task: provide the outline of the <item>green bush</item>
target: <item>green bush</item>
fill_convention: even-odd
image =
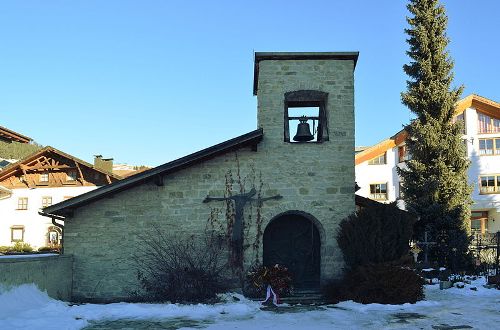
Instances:
[[[0,246],[0,253],[4,253],[11,252],[13,248],[14,247],[8,246]]]
[[[385,204],[373,203],[345,219],[341,222],[337,236],[337,241],[343,253],[346,266],[346,272],[342,281],[333,283],[326,288],[326,297],[332,302],[337,302],[343,300],[352,300],[362,303],[373,303],[392,304],[413,303],[424,298],[423,288],[424,280],[412,270],[404,267],[405,263],[411,263],[409,255],[409,242],[411,238],[415,219],[408,213],[397,208],[395,204]]]
[[[390,304],[414,303],[424,298],[424,293],[423,286],[425,282],[423,278],[416,274],[413,270],[389,264],[380,264],[361,266],[347,274],[341,288],[336,292],[330,292],[330,295],[336,294],[340,296],[338,300],[351,300],[365,304],[371,303]],[[335,297],[330,298],[335,300]]]
[[[383,263],[392,261],[399,260],[404,256],[408,255],[410,241],[415,220],[410,214],[397,208],[394,203],[388,204],[374,203],[374,204],[361,209],[341,222],[337,236],[337,241],[343,253],[345,262],[348,270],[353,270],[360,266],[371,264]]]
[[[53,247],[49,246],[45,246],[38,248],[38,252],[52,252],[59,253],[60,251],[60,247],[56,246]]]
[[[19,252],[32,252],[33,250],[33,249],[29,243],[20,242],[16,242],[13,247],[12,250],[12,251]]]

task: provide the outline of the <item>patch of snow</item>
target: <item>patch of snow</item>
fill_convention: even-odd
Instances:
[[[50,298],[33,284],[0,290],[0,329],[82,329],[91,323],[116,320],[165,321],[179,318],[207,322],[202,325],[210,329],[284,329],[288,330],[301,329],[384,329],[388,328],[409,329],[421,328],[428,329],[444,324],[451,326],[459,326],[468,325],[478,329],[493,329],[497,327],[498,319],[498,303],[500,299],[500,290],[484,288],[485,278],[478,278],[464,283],[465,289],[453,288],[441,291],[437,285],[425,285],[426,300],[413,304],[393,305],[371,304],[364,305],[350,301],[324,306],[300,306],[280,305],[280,307],[262,310],[259,302],[249,300],[239,294],[229,293],[220,296],[221,302],[213,305],[201,304],[197,305],[128,303],[70,305]],[[476,287],[477,291],[469,290]]]

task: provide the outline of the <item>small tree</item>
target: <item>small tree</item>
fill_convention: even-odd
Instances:
[[[409,133],[405,143],[412,159],[407,162],[407,169],[397,169],[404,183],[403,190],[407,209],[418,215],[419,220],[415,228],[416,238],[422,240],[423,232],[428,231],[437,242],[435,252],[438,259],[442,264],[450,266],[454,263],[463,264],[468,250],[468,240],[466,223],[470,216],[471,189],[467,182],[467,171],[469,164],[461,137],[462,122],[453,123],[455,105],[461,95],[463,87],[451,89],[453,63],[446,50],[449,40],[446,35],[447,19],[444,7],[436,0],[409,0],[408,9],[413,16],[407,18],[410,27],[404,30],[409,37],[407,41],[410,47],[406,54],[412,59],[410,63],[404,66],[404,70],[410,78],[407,82],[407,91],[402,94],[402,102],[418,117],[404,128]]]
[[[339,231],[337,235],[337,241],[343,253],[345,262],[348,269],[354,269],[359,266],[370,264],[374,264],[397,261],[408,254],[409,248],[409,244],[412,234],[412,228],[415,221],[413,217],[407,212],[400,210],[394,203],[390,204],[373,203],[373,205],[363,208],[354,214],[343,220],[340,224]]]
[[[408,261],[409,244],[415,219],[411,214],[396,207],[395,203],[388,205],[374,202],[374,203],[358,211],[341,222],[339,231],[337,235],[337,241],[343,253],[347,269],[343,280],[339,283],[333,283],[327,289],[327,297],[333,302],[344,300],[352,300],[363,303],[399,304],[408,302],[413,303],[423,298],[423,280],[412,270],[403,266]]]

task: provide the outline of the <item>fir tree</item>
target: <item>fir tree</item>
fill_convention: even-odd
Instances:
[[[407,54],[411,59],[410,63],[404,66],[405,73],[409,76],[406,92],[402,93],[402,102],[416,115],[416,119],[406,126],[408,137],[406,141],[407,149],[411,156],[411,160],[407,161],[407,169],[398,170],[403,181],[404,200],[408,210],[417,214],[419,218],[415,228],[416,239],[421,239],[424,231],[428,231],[433,239],[437,241],[434,251],[434,256],[440,263],[451,267],[465,265],[469,242],[466,224],[470,216],[471,189],[467,182],[467,170],[469,165],[462,137],[463,122],[453,122],[455,106],[464,87],[451,88],[453,63],[446,49],[449,42],[446,32],[447,18],[444,7],[436,0],[409,0],[408,9],[413,16],[406,18],[410,28],[405,29],[409,46]]]

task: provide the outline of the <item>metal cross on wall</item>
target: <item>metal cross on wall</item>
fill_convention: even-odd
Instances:
[[[207,196],[203,201],[203,203],[207,203],[211,201],[227,201],[229,200],[234,202],[235,212],[235,216],[232,230],[231,239],[231,245],[238,261],[242,261],[243,245],[244,214],[244,208],[247,203],[250,202],[256,201],[260,203],[265,201],[274,199],[275,200],[283,198],[281,195],[276,195],[271,197],[261,198],[251,198],[257,193],[254,187],[247,193],[243,193],[226,197],[213,197]]]

